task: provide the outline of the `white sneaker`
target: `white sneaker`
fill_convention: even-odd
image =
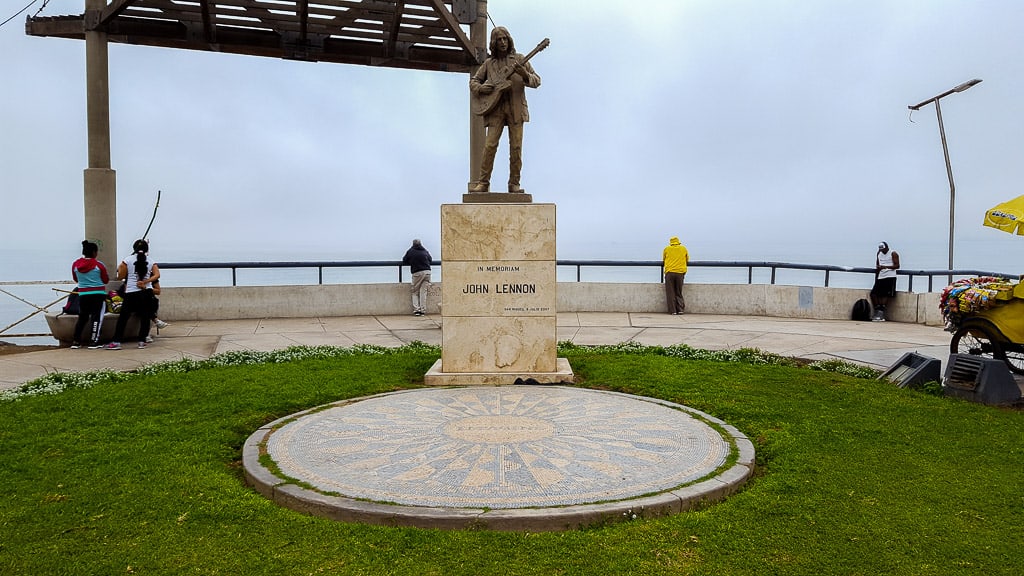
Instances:
[[[147,336],[145,339],[145,343],[152,343],[153,341],[153,337],[151,336]]]
[[[156,328],[161,329],[166,328],[170,324],[158,318],[155,320]]]

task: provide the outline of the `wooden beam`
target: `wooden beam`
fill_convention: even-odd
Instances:
[[[306,43],[308,32],[309,4],[308,0],[299,0],[298,3],[296,14],[299,20],[299,40]]]
[[[405,4],[404,0],[398,0],[395,5],[390,28],[386,32],[386,37],[384,41],[384,52],[386,57],[394,57],[399,33],[400,32],[402,16]]]
[[[38,17],[29,19],[26,23],[26,34],[31,36],[44,37],[54,37],[76,39],[84,39],[84,15],[69,17],[70,16],[53,17]]]
[[[216,27],[212,20],[209,4],[209,0],[200,0],[200,9],[202,21],[204,40],[211,45],[217,43],[217,38]]]
[[[136,2],[138,0],[114,0],[102,10],[98,21],[92,29],[101,28],[118,16],[126,9]]]
[[[430,0],[434,8],[439,17],[444,21],[447,27],[456,38],[461,45],[461,47],[471,58],[476,59],[475,49],[467,35],[464,32],[454,15],[447,9],[442,0]]]

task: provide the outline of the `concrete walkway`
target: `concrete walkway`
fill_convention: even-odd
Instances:
[[[863,322],[697,314],[674,316],[660,313],[558,313],[557,339],[583,345],[615,344],[630,341],[646,345],[686,344],[698,348],[715,350],[724,349],[755,348],[772,353],[815,360],[837,358],[886,370],[906,352],[915,352],[944,361],[948,358],[950,335],[939,327],[892,322]],[[410,315],[236,320],[179,321],[164,329],[146,349],[139,351],[131,341],[121,351],[63,349],[0,355],[0,389],[9,389],[51,372],[82,372],[102,369],[131,370],[146,364],[189,357],[200,359],[219,353],[237,350],[268,351],[298,345],[327,345],[347,347],[362,343],[394,348],[417,340],[432,345],[441,345],[441,316],[414,317]]]

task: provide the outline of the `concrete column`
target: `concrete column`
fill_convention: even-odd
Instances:
[[[475,115],[470,109],[470,138],[469,187],[476,181],[479,175],[479,169],[483,154],[483,150],[486,134],[482,117]],[[487,0],[477,0],[477,18],[470,28],[470,40],[475,47],[484,54],[486,54],[488,45],[487,15]]]
[[[98,31],[87,31],[85,35],[86,55],[86,76],[88,165],[84,173],[84,212],[85,238],[96,242],[99,246],[99,259],[111,269],[117,266],[116,174],[111,168],[110,149],[108,58],[108,44],[106,34]],[[100,11],[106,6],[105,0],[86,0],[86,11]]]

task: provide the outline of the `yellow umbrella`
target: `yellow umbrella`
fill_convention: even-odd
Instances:
[[[1024,235],[1024,196],[1020,196],[1011,200],[1002,203],[987,211],[985,215],[984,225],[1010,233],[1015,233],[1018,235]]]

